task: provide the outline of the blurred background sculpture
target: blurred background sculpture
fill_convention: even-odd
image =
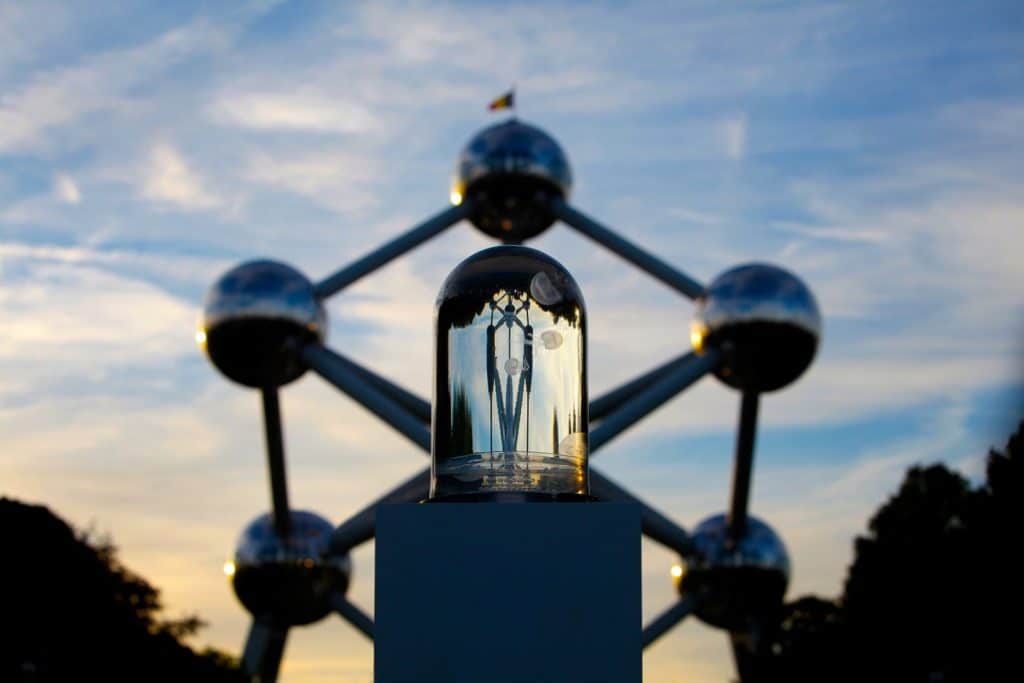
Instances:
[[[344,597],[351,577],[348,553],[374,536],[376,508],[383,503],[513,492],[526,500],[582,497],[635,503],[641,508],[643,534],[674,552],[683,562],[672,569],[680,598],[642,630],[645,648],[690,614],[729,633],[741,680],[766,680],[751,663],[766,648],[768,626],[778,620],[791,568],[785,545],[769,525],[748,515],[760,395],[790,385],[810,366],[821,338],[821,316],[811,291],[795,276],[776,266],[755,263],[728,270],[707,287],[568,204],[573,176],[565,153],[550,134],[513,118],[474,135],[457,160],[448,208],[315,284],[290,267],[271,261],[250,262],[228,272],[210,289],[197,338],[216,368],[229,379],[262,392],[272,510],[249,525],[228,568],[241,603],[254,617],[242,660],[244,669],[264,682],[275,680],[289,627],[316,622],[333,610],[372,640],[373,620]],[[583,298],[571,277],[554,259],[527,247],[499,246],[469,257],[452,272],[438,297],[435,405],[325,346],[323,300],[463,220],[508,246],[528,241],[560,221],[696,303],[691,339],[693,348],[591,401],[586,388],[586,331]],[[318,516],[291,510],[288,499],[278,389],[309,369],[347,394],[428,454],[433,449],[433,473],[425,468],[334,529]],[[726,513],[706,520],[691,534],[592,467],[586,462],[618,435],[709,373],[741,393],[732,485]],[[542,390],[547,382],[571,387],[555,401]]]

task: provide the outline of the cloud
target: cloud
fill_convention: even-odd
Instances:
[[[306,197],[323,206],[344,213],[363,211],[378,205],[375,184],[381,176],[381,166],[374,157],[346,150],[328,150],[297,155],[259,153],[250,158],[245,170],[245,176],[248,181],[288,191]]]
[[[725,151],[727,158],[735,160],[742,159],[746,153],[748,124],[747,123],[747,114],[742,114],[725,119],[721,124],[721,128]]]
[[[204,288],[209,285],[213,278],[226,270],[232,263],[220,257],[169,253],[162,251],[152,251],[110,248],[102,245],[102,239],[97,240],[90,236],[82,246],[61,246],[46,244],[29,244],[14,242],[0,242],[0,263],[9,271],[17,272],[28,263],[34,264],[53,263],[100,271],[112,277],[120,277],[129,282],[141,282],[155,287],[170,283],[172,289],[185,289]]]
[[[1021,129],[1024,128],[1024,102],[1019,99],[1001,98],[1003,99],[976,99],[958,102],[946,106],[938,112],[938,116],[952,127],[968,133],[981,134],[991,140],[1003,142],[1019,142]]]
[[[50,132],[78,122],[87,115],[99,112],[128,112],[135,106],[132,88],[149,82],[161,75],[169,68],[197,55],[218,49],[224,45],[225,34],[205,22],[200,22],[171,30],[138,47],[111,51],[84,58],[76,64],[33,73],[25,82],[10,87],[0,98],[0,153],[50,147],[55,143]]]
[[[3,334],[0,338],[0,402],[9,405],[28,405],[48,401],[47,395],[55,391],[95,393],[114,392],[124,387],[117,379],[146,367],[166,370],[175,357],[195,354],[192,337],[196,316],[194,308],[143,280],[122,277],[88,264],[9,257],[9,250],[2,261],[6,286],[0,292],[0,313],[5,321]]]
[[[0,54],[0,74],[15,73],[17,69],[38,59],[52,43],[62,39],[71,22],[71,13],[67,7],[55,2],[41,2],[31,4],[5,3],[0,6],[0,45],[4,45],[4,50]],[[45,12],[49,21],[39,21],[39,11]]]
[[[356,21],[337,28],[339,36],[349,38],[358,35],[368,37],[381,45],[397,63],[409,65],[433,65],[445,61],[453,54],[472,55],[478,70],[491,70],[502,58],[502,54],[507,49],[505,60],[514,64],[521,61],[523,53],[512,40],[501,44],[492,40],[497,18],[492,13],[448,4],[430,8],[402,3],[359,3],[354,14]],[[513,35],[524,29],[523,12],[511,11],[505,15],[509,32]],[[452,21],[462,13],[463,21]]]
[[[170,204],[187,211],[215,208],[221,205],[221,200],[207,189],[207,184],[195,171],[191,169],[178,151],[168,143],[158,143],[151,151],[147,166],[142,176],[141,197],[150,200]]]
[[[17,288],[5,288],[1,299],[5,322],[5,331],[0,356],[8,358],[27,356],[30,350],[69,353],[73,348],[107,347],[110,357],[125,360],[160,356],[168,350],[184,348],[174,338],[189,337],[194,318],[193,310],[145,282],[127,280],[93,268],[52,264],[30,264],[24,271]],[[97,360],[93,352],[87,355]]]
[[[572,112],[616,109],[631,106],[662,93],[643,77],[622,78],[622,70],[606,50],[617,44],[612,35],[622,35],[608,23],[608,14],[600,8],[557,4],[546,5],[547,22],[537,23],[532,8],[510,8],[499,14],[482,7],[444,3],[428,8],[404,2],[361,3],[337,33],[344,39],[373,40],[383,58],[374,62],[376,76],[419,72],[416,82],[383,90],[382,106],[390,100],[405,107],[423,103],[457,105],[473,102],[480,108],[503,88],[514,82],[538,101],[545,101],[552,111]]]
[[[78,186],[72,177],[65,173],[57,173],[54,179],[54,195],[62,202],[73,205],[81,202],[81,194]]]
[[[298,94],[283,93],[222,94],[212,108],[215,118],[225,122],[259,130],[287,130],[354,134],[377,130],[380,125],[379,117],[365,106],[349,101],[327,97],[319,93]]]

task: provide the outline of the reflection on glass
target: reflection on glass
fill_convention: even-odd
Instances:
[[[587,414],[585,312],[581,293],[569,273],[552,258],[530,248],[507,246],[484,250],[460,264],[447,279],[438,298],[433,437],[432,498],[470,494],[517,492],[554,496],[587,494]]]

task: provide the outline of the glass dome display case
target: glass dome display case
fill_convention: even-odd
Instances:
[[[587,451],[586,314],[581,290],[566,269],[553,259],[537,250],[519,246],[500,246],[481,251],[459,264],[444,282],[436,303],[436,342],[431,491],[431,499],[516,499],[541,500],[586,499],[588,492]]]

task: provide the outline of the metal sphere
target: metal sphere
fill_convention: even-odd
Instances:
[[[736,267],[717,277],[698,300],[691,328],[691,340],[696,352],[701,353],[707,348],[717,348],[725,352],[725,358],[716,375],[731,387],[746,391],[768,392],[779,389],[796,380],[809,366],[815,355],[821,335],[821,316],[813,294],[799,278],[785,270],[772,265],[756,263]]]
[[[680,596],[694,596],[697,600],[696,615],[709,625],[729,630],[742,629],[761,617],[769,617],[781,607],[790,577],[790,564],[788,554],[782,540],[768,525],[752,517],[747,518],[746,529],[739,543],[733,544],[728,537],[726,515],[717,515],[704,520],[693,532],[694,552],[684,560],[680,571],[673,573]]]
[[[315,623],[331,612],[331,597],[347,591],[351,575],[351,563],[348,556],[326,558],[322,555],[334,526],[325,519],[311,512],[292,510],[290,534],[284,539],[276,533],[270,513],[260,516],[248,525],[239,538],[233,560],[225,565],[237,597],[246,609],[255,616],[268,616],[281,625],[294,626]]]
[[[312,284],[304,275],[287,265],[269,259],[244,263],[227,272],[208,291],[196,338],[219,371],[233,381],[252,387],[275,387],[289,383],[302,375],[306,370],[290,347],[291,342],[323,341],[326,331],[326,316],[321,302],[316,298]]]
[[[460,204],[466,197],[474,202],[469,220],[482,231],[507,243],[520,243],[541,233],[553,224],[555,217],[542,200],[549,197],[568,198],[572,182],[571,172],[567,157],[556,141],[544,131],[514,119],[484,129],[472,138],[460,154],[451,186],[452,204]]]

